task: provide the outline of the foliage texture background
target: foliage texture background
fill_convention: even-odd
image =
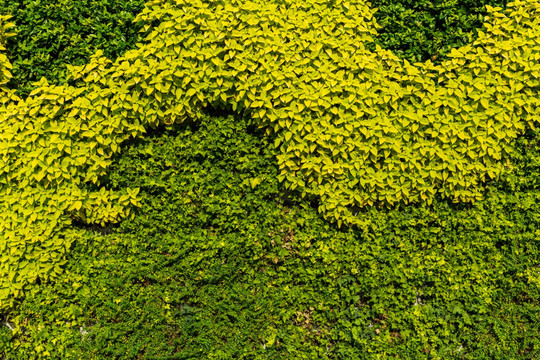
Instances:
[[[255,41],[244,53],[222,37],[222,25],[211,20],[232,11],[200,2],[177,8],[154,1],[140,17],[151,31],[142,46],[112,63],[98,52],[85,67],[69,67],[71,86],[51,86],[43,79],[29,97],[20,102],[13,89],[3,88],[2,131],[3,232],[0,244],[11,253],[1,258],[4,273],[3,305],[18,330],[0,338],[10,356],[77,357],[82,351],[90,357],[181,357],[367,358],[394,355],[409,357],[503,358],[509,354],[527,359],[538,354],[537,333],[538,266],[535,133],[531,128],[517,145],[509,141],[536,122],[536,2],[517,2],[513,13],[492,13],[487,36],[481,33],[473,51],[470,45],[450,53],[451,58],[440,65],[410,64],[379,48],[373,53],[356,43],[366,62],[362,72],[345,59],[353,39],[368,39],[369,28],[355,33],[358,11],[370,21],[369,8],[344,2],[339,12],[314,2],[316,10],[343,17],[345,27],[320,40],[320,50],[293,37],[287,49],[314,54],[313,61],[322,60],[384,84],[367,98],[381,97],[386,102],[372,106],[384,110],[414,99],[414,84],[422,71],[436,79],[423,86],[440,117],[421,116],[404,125],[404,119],[412,114],[397,108],[390,122],[344,122],[297,119],[299,113],[327,114],[326,101],[338,101],[322,88],[314,106],[285,88],[324,82],[295,73],[295,51],[283,54],[273,48],[267,54],[285,58],[282,74],[269,71],[270,62],[253,62],[249,51],[261,51]],[[356,186],[340,175],[347,161],[319,174],[323,186],[288,164],[313,145],[302,129],[330,143],[316,143],[317,158],[339,159],[346,152],[333,153],[348,138],[336,132],[347,130],[347,124],[360,134],[373,130],[376,140],[363,163],[374,168],[386,159],[384,142],[397,140],[392,129],[400,126],[402,142],[416,147],[428,165],[446,165],[421,152],[437,144],[445,150],[487,144],[485,154],[457,156],[464,168],[452,173],[459,184],[445,189],[428,170],[427,186],[410,188],[433,203],[383,210],[353,198],[361,212],[353,216],[344,194]],[[195,120],[189,128],[168,125],[169,135],[161,135],[120,159],[118,153],[129,137],[155,131],[176,120]],[[451,205],[438,196],[458,193],[465,200],[479,197],[477,178],[484,181],[502,175],[501,181],[492,183],[484,201],[471,205]],[[238,14],[248,29],[230,36],[245,36],[272,19],[254,13],[247,2]],[[290,34],[306,34],[301,26],[322,13],[307,13],[291,4],[285,12],[300,29]],[[319,209],[340,221],[356,222],[361,228],[338,229],[322,220],[312,209],[320,197]],[[471,102],[474,130],[465,115],[458,121],[453,101]],[[272,128],[279,152],[259,137],[261,125]],[[131,216],[105,237],[96,236],[92,230]],[[374,204],[388,199],[383,186],[368,188]],[[290,190],[300,189],[311,203],[279,187],[276,177],[285,180]],[[285,75],[279,89],[266,89],[265,79]],[[224,67],[218,45],[227,47],[232,69]],[[208,113],[238,113],[236,118],[208,118]],[[114,270],[132,277],[114,285]],[[393,84],[380,79],[391,69],[397,75]],[[207,12],[210,20],[202,23],[193,16]],[[278,95],[265,108],[265,94]],[[137,313],[125,311],[134,303],[141,304]],[[522,113],[512,111],[512,104],[525,105]],[[435,143],[417,145],[428,134]],[[131,205],[141,205],[146,211],[133,213]],[[215,179],[231,179],[221,189]],[[285,113],[284,122],[268,114]],[[148,178],[132,172],[149,169]],[[205,44],[204,32],[216,37]],[[180,39],[179,30],[194,32]],[[333,73],[327,65],[320,77]],[[458,182],[468,173],[470,184]],[[444,126],[450,143],[445,149]],[[341,45],[346,53],[332,54]],[[335,115],[348,115],[339,106]],[[501,172],[510,163],[514,172]],[[152,330],[142,319],[159,326]],[[5,69],[10,70],[5,58],[0,58]],[[154,146],[162,156],[152,157]],[[141,330],[132,334],[137,320]],[[346,81],[346,72],[335,75]]]

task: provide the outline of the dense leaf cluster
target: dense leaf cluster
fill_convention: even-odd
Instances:
[[[534,133],[520,140],[515,173],[492,184],[485,200],[472,205],[456,205],[437,200],[431,205],[412,205],[393,210],[369,209],[370,226],[363,231],[340,230],[323,219],[310,205],[285,195],[277,180],[276,150],[240,118],[202,118],[198,128],[177,126],[153,132],[127,146],[107,175],[106,184],[112,188],[139,187],[143,198],[141,210],[134,218],[111,228],[86,228],[71,249],[65,272],[53,283],[42,285],[35,295],[27,297],[8,320],[19,326],[11,338],[10,359],[29,359],[38,354],[60,359],[365,359],[387,358],[418,359],[534,359],[540,352],[539,232],[540,226],[540,134]]]
[[[532,358],[540,352],[538,341],[538,175],[537,135],[519,139],[519,153],[512,154],[511,140],[538,120],[538,2],[532,1],[511,3],[512,12],[491,8],[486,30],[475,43],[451,52],[449,61],[411,65],[383,49],[368,50],[375,37],[373,11],[362,2],[269,2],[152,1],[139,18],[150,32],[144,44],[112,62],[99,51],[86,66],[68,66],[69,85],[52,86],[45,80],[24,100],[4,86],[11,66],[0,50],[0,147],[0,308],[17,331],[0,330],[0,348],[16,359],[37,356],[104,358],[372,358],[396,355],[408,358]],[[484,200],[473,205],[451,205],[438,195],[468,201],[482,195],[479,183],[500,175],[503,180],[490,184]],[[318,207],[325,215],[362,226],[341,231],[323,220],[311,206]],[[264,126],[274,133],[279,152],[252,132]],[[291,202],[279,182],[311,198]],[[208,108],[237,113],[237,118],[208,118]],[[151,129],[188,120],[194,129],[173,126],[164,135]],[[121,158],[119,153],[130,137],[139,137]],[[515,172],[503,172],[504,167],[511,154]],[[0,26],[0,40],[12,31],[9,26]],[[389,211],[371,204],[399,204]],[[434,203],[402,206],[423,199]],[[104,226],[125,219],[119,227]],[[16,309],[14,300],[24,294]],[[132,205],[143,207],[135,214]]]
[[[133,23],[133,19],[143,8],[145,0],[60,0],[56,1],[42,0],[0,0],[0,15],[13,15],[11,20],[16,24],[18,36],[9,40],[6,46],[7,54],[13,64],[13,77],[8,86],[16,91],[18,95],[26,97],[35,87],[30,84],[45,76],[50,83],[57,84],[64,83],[67,73],[66,65],[84,65],[97,50],[102,50],[107,57],[114,59],[126,51],[135,47],[141,23]]]
[[[377,22],[381,27],[373,44],[368,44],[371,50],[375,50],[375,44],[392,51],[398,57],[407,59],[411,63],[430,60],[437,64],[447,60],[446,56],[451,50],[471,43],[476,39],[483,25],[486,4],[493,7],[506,7],[508,0],[418,0],[414,1],[394,0],[370,0],[372,7],[379,9],[375,14]]]
[[[128,204],[137,205],[137,190],[112,191],[104,187],[88,192],[80,186],[87,181],[98,186],[120,144],[129,137],[143,134],[148,127],[199,118],[204,107],[229,108],[276,133],[275,145],[280,147],[278,179],[303,195],[321,198],[320,211],[337,221],[365,226],[370,222],[355,210],[366,205],[431,201],[436,194],[463,201],[481,198],[480,181],[498,176],[504,168],[503,156],[511,150],[510,142],[528,124],[533,125],[538,118],[538,63],[539,4],[535,1],[513,3],[514,10],[507,15],[492,8],[487,30],[475,43],[449,54],[454,58],[437,67],[429,62],[414,66],[379,48],[374,54],[363,46],[375,33],[372,11],[367,5],[313,0],[309,6],[298,3],[216,2],[151,2],[138,17],[151,31],[144,44],[113,62],[98,51],[86,66],[68,66],[73,86],[50,86],[44,77],[26,99],[3,97],[5,104],[0,106],[0,199],[0,251],[11,250],[0,258],[0,308],[8,305],[39,279],[57,275],[64,254],[77,235],[68,227],[73,219],[91,223],[116,221],[129,214]]]
[[[12,28],[16,26],[12,23],[8,22],[11,16],[7,15],[0,15],[0,103],[4,103],[17,98],[13,98],[13,92],[10,92],[6,85],[12,77],[11,71],[12,65],[9,60],[5,53],[5,46],[8,39],[16,35],[16,33],[14,33]]]

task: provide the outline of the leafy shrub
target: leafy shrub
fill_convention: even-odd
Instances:
[[[13,15],[18,31],[18,37],[8,42],[8,55],[14,62],[14,76],[9,87],[15,89],[20,96],[26,96],[33,88],[30,84],[44,76],[52,83],[57,84],[66,80],[66,64],[83,66],[97,49],[101,49],[108,58],[115,58],[132,48],[139,39],[137,33],[140,29],[140,23],[131,22],[143,7],[143,0],[117,1],[62,1],[58,2],[18,0],[14,1],[0,0],[1,13]],[[400,58],[405,58],[411,63],[432,59],[434,63],[440,63],[452,48],[462,46],[476,38],[476,29],[481,27],[486,5],[497,6],[506,6],[507,0],[456,1],[412,2],[381,0],[370,1],[378,10],[375,15],[380,27],[375,42],[383,48],[391,50]],[[372,50],[376,49],[374,43],[367,46]]]
[[[430,60],[437,64],[447,60],[446,56],[453,48],[457,48],[473,42],[478,37],[478,29],[482,28],[487,5],[494,7],[506,7],[508,0],[429,0],[406,1],[400,0],[371,0],[372,7],[379,9],[375,14],[377,22],[381,27],[373,43],[368,46],[371,50],[375,50],[375,44],[392,51],[398,57],[407,59],[411,63]]]
[[[10,16],[4,16],[0,15],[0,101],[5,102],[16,99],[11,96],[9,89],[5,86],[8,82],[12,76],[10,71],[12,67],[11,63],[9,62],[8,57],[4,54],[5,50],[5,44],[9,38],[15,36],[15,33],[9,31],[9,29],[15,26],[13,23],[9,23]]]
[[[146,122],[142,111],[156,111],[156,124],[162,120],[159,106],[148,105],[142,93],[123,92],[128,109],[113,110],[107,89],[119,90],[99,72],[106,72],[109,62],[97,55],[88,67],[72,69],[82,89],[42,85],[37,98],[26,99],[34,114],[26,117],[23,103],[7,101],[4,116],[16,130],[0,131],[4,154],[1,179],[14,188],[2,200],[2,226],[0,246],[14,250],[13,259],[2,258],[3,274],[14,274],[7,288],[28,293],[15,310],[6,311],[10,292],[2,310],[17,324],[17,331],[8,335],[6,328],[0,329],[0,351],[17,360],[49,355],[54,358],[307,358],[358,359],[397,356],[402,358],[531,359],[540,354],[538,265],[540,261],[538,192],[539,174],[538,134],[531,132],[517,140],[517,153],[512,154],[513,172],[503,173],[500,182],[489,182],[485,200],[471,205],[454,205],[435,197],[432,204],[400,206],[390,210],[365,207],[362,216],[367,226],[340,230],[325,221],[304,202],[283,204],[276,174],[282,171],[273,161],[279,153],[251,133],[245,118],[209,119],[196,99],[197,132],[177,125],[163,134],[149,129],[148,134],[127,146],[125,133],[140,135]],[[23,148],[42,161],[43,181],[22,197],[42,203],[20,202],[26,174],[32,183],[32,172],[19,157]],[[59,130],[70,140],[74,159],[90,155],[89,164],[81,164],[62,152],[70,177],[56,177],[58,157],[48,164],[49,154],[66,145],[54,137]],[[111,112],[137,113],[142,117],[117,124]],[[60,120],[68,118],[71,105],[83,113],[81,124],[74,118],[63,128]],[[148,77],[143,72],[138,82],[150,81],[159,64],[149,59]],[[37,236],[40,230],[51,231],[54,243],[45,236],[36,239],[26,231],[31,228]],[[63,265],[64,272],[47,269],[34,259],[44,257],[43,264]],[[94,226],[120,220],[128,214],[132,215],[117,228]],[[143,208],[135,215],[125,208],[132,200]],[[29,143],[19,134],[31,130],[38,136]],[[95,112],[108,112],[97,122]],[[140,188],[140,193],[124,191],[134,186]],[[96,191],[100,185],[113,191]],[[99,171],[104,161],[108,171]],[[55,117],[45,114],[56,109]],[[117,194],[126,194],[121,202]]]
[[[102,50],[105,56],[114,59],[129,49],[132,49],[139,38],[140,23],[133,23],[133,19],[143,8],[144,0],[61,0],[57,1],[39,0],[0,0],[0,14],[13,16],[12,21],[16,24],[18,36],[7,42],[7,53],[13,64],[13,77],[8,86],[16,91],[19,96],[26,97],[34,87],[30,84],[45,76],[51,84],[64,84],[67,73],[66,65],[84,65],[97,50]]]
[[[143,200],[137,216],[109,229],[85,229],[71,250],[65,272],[53,283],[43,284],[33,296],[26,297],[9,319],[19,326],[10,343],[9,359],[29,359],[49,352],[51,358],[68,359],[371,359],[396,357],[404,359],[535,359],[540,353],[540,289],[538,281],[540,212],[540,133],[532,133],[518,142],[514,174],[504,175],[500,182],[490,182],[485,201],[464,205],[435,200],[432,205],[418,204],[391,210],[370,208],[371,225],[363,230],[339,230],[308,205],[293,198],[286,200],[277,178],[276,151],[241,118],[202,118],[196,127],[176,126],[151,132],[142,139],[131,141],[112,165],[104,183],[111,188],[140,187]]]
[[[481,198],[480,182],[498,176],[507,164],[501,160],[513,150],[509,143],[521,131],[538,120],[537,48],[539,3],[535,1],[515,2],[505,14],[491,8],[486,30],[475,43],[449,53],[452,58],[438,67],[429,62],[413,66],[381,48],[372,53],[363,46],[376,34],[372,10],[362,2],[355,3],[312,1],[287,3],[237,2],[152,1],[138,17],[151,32],[142,46],[111,62],[98,51],[87,66],[69,66],[73,86],[51,86],[44,79],[25,101],[8,101],[0,107],[0,135],[2,158],[0,165],[0,251],[4,254],[0,259],[0,308],[10,307],[16,297],[35,288],[30,285],[58,276],[70,245],[82,234],[71,226],[74,220],[90,224],[115,222],[131,214],[129,206],[141,202],[136,189],[113,191],[99,184],[122,142],[160,124],[201,118],[207,106],[231,109],[276,132],[276,145],[280,145],[280,178],[303,195],[320,196],[322,213],[339,221],[369,227],[372,221],[365,212],[354,217],[355,208],[375,204],[394,204],[433,200],[435,194],[463,201]]]

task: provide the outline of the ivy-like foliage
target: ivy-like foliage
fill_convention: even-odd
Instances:
[[[490,183],[484,200],[468,206],[435,199],[432,205],[418,204],[396,209],[369,209],[371,224],[365,229],[337,229],[306,202],[293,195],[287,200],[276,178],[279,171],[270,140],[246,125],[248,119],[209,117],[198,120],[197,126],[177,125],[155,131],[122,146],[122,153],[109,169],[104,184],[117,190],[133,185],[141,188],[142,206],[134,217],[103,229],[88,228],[71,248],[62,274],[52,283],[38,285],[38,291],[4,314],[14,330],[0,326],[0,357],[23,360],[46,357],[53,359],[345,359],[476,360],[483,359],[532,360],[540,351],[540,280],[537,267],[540,257],[540,131],[529,131],[515,142],[518,156],[511,157],[516,170]]]
[[[243,114],[275,136],[275,145],[279,147],[280,179],[304,196],[321,197],[320,211],[340,224],[367,225],[356,212],[363,206],[430,201],[436,194],[457,201],[471,201],[482,198],[481,181],[499,176],[507,164],[503,159],[512,150],[511,142],[519,132],[538,121],[540,3],[536,0],[514,2],[502,13],[500,8],[488,8],[490,15],[477,41],[449,53],[451,59],[437,66],[430,62],[412,64],[379,47],[373,52],[364,47],[378,32],[372,9],[362,1],[209,1],[159,0],[149,2],[138,18],[150,32],[142,46],[127,53],[113,63],[98,51],[87,66],[69,66],[70,78],[75,86],[52,86],[43,78],[27,99],[3,99],[0,120],[0,308],[8,305],[34,282],[59,274],[64,254],[79,234],[69,226],[74,219],[90,223],[114,222],[130,214],[129,204],[138,205],[137,189],[116,192],[100,187],[100,177],[106,174],[111,159],[125,139],[142,135],[148,127],[200,118],[205,107],[227,108]],[[86,191],[83,183],[93,183],[96,191]]]
[[[63,84],[68,73],[65,65],[85,65],[94,52],[99,49],[103,51],[105,56],[114,59],[129,49],[133,48],[139,39],[138,33],[142,24],[132,22],[135,17],[143,8],[145,0],[59,0],[55,1],[43,0],[0,0],[0,15],[13,15],[12,21],[17,25],[17,37],[9,40],[6,45],[6,51],[13,64],[13,77],[8,84],[9,88],[15,89],[18,96],[25,97],[33,90],[32,83],[45,76],[51,84]]]
[[[4,14],[4,16],[0,15],[0,102],[6,102],[12,100],[10,93],[6,86],[12,76],[11,72],[12,66],[8,58],[4,53],[6,49],[5,46],[8,38],[12,37],[17,34],[13,32],[10,32],[10,28],[12,28],[16,25],[7,21],[12,17]]]
[[[380,27],[374,43],[368,46],[371,50],[375,50],[375,43],[412,63],[431,59],[433,63],[439,64],[446,59],[446,55],[453,49],[473,42],[482,26],[486,6],[499,7],[505,7],[509,0],[417,0],[413,1],[395,0],[370,0],[372,7],[379,10],[374,14]]]

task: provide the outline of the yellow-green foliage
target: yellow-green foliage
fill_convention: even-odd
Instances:
[[[12,17],[10,16],[4,16],[0,15],[0,104],[12,100],[18,100],[5,86],[8,82],[12,76],[10,70],[13,68],[7,57],[3,52],[7,49],[5,49],[6,40],[10,37],[17,35],[13,32],[9,32],[9,29],[14,27],[16,25],[7,21]]]
[[[144,45],[112,63],[98,52],[87,66],[69,68],[78,87],[49,86],[44,78],[26,100],[3,98],[0,112],[0,309],[30,287],[37,278],[46,279],[61,271],[63,256],[78,233],[69,226],[73,218],[94,224],[115,221],[129,214],[128,203],[137,204],[137,191],[128,189],[118,194],[104,188],[95,192],[84,191],[84,182],[98,185],[120,144],[130,136],[140,136],[146,127],[198,118],[204,106],[229,107],[251,117],[276,135],[282,179],[290,187],[321,198],[320,211],[340,222],[363,224],[352,212],[364,205],[406,203],[431,199],[436,193],[462,202],[481,198],[480,181],[497,176],[505,168],[504,155],[511,151],[510,142],[527,124],[532,125],[538,120],[540,60],[540,5],[537,0],[519,1],[508,5],[509,11],[491,7],[486,29],[475,42],[450,53],[451,59],[436,67],[430,62],[412,65],[379,48],[373,54],[363,46],[376,35],[375,11],[362,1],[243,1],[159,0],[150,2],[138,18],[150,32]]]

